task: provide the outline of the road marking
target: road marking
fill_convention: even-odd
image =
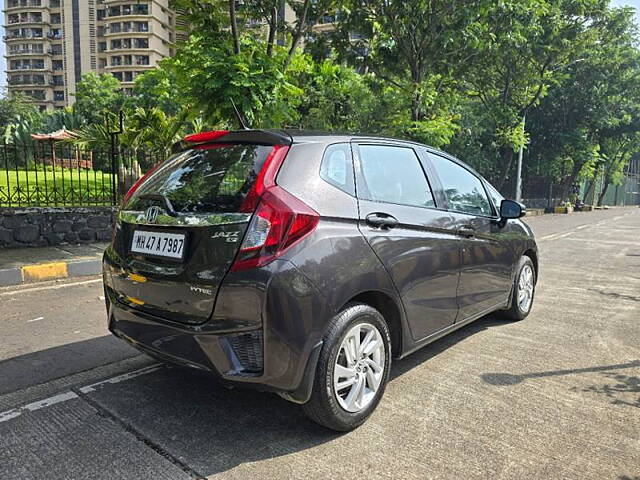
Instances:
[[[0,412],[0,423],[4,422],[17,417],[21,415],[27,411],[31,412],[76,398],[78,398],[77,394],[71,391],[69,391],[35,402],[4,412]]]
[[[575,230],[580,230],[588,227],[590,225],[586,224],[584,225],[582,225],[575,228]]]
[[[27,323],[29,323],[39,321],[44,319],[44,317],[40,316],[42,317],[38,317],[27,321]]]
[[[0,413],[0,423],[19,417],[24,413],[36,411],[47,407],[65,402],[76,398],[80,398],[79,395],[72,391],[67,391],[35,402]],[[84,394],[92,392],[104,385],[113,385],[143,375],[157,371],[165,366],[159,363],[147,367],[110,378],[87,386],[82,387],[78,390]]]
[[[543,241],[544,240],[553,240],[563,238],[575,233],[574,231],[571,231],[566,233],[560,234],[553,234],[541,237],[537,240]]]
[[[143,375],[154,372],[164,367],[164,365],[159,363],[134,371],[130,372],[114,377],[83,387],[78,390],[84,394],[92,392],[106,384],[112,385]]]
[[[39,291],[64,288],[67,287],[90,284],[100,282],[102,282],[102,278],[97,279],[89,280],[79,282],[67,283],[58,285],[54,285],[22,289],[6,292],[1,292],[0,296],[7,296]]]

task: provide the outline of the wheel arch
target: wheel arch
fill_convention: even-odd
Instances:
[[[384,318],[388,326],[391,337],[392,349],[392,354],[395,359],[402,354],[403,344],[402,312],[401,307],[393,297],[382,291],[370,290],[359,293],[348,300],[340,309],[341,310],[350,303],[361,303],[366,304],[374,308],[380,312]]]

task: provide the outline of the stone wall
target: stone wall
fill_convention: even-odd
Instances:
[[[67,207],[61,208],[0,208],[0,248],[7,248],[69,244],[104,242],[111,240],[111,230],[115,217],[115,207],[93,207],[77,208]]]

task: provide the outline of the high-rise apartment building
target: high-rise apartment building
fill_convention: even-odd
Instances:
[[[92,71],[99,73],[110,73],[120,80],[125,91],[132,88],[135,77],[146,70],[154,67],[160,59],[173,54],[173,44],[180,32],[176,32],[176,15],[169,7],[169,0],[5,0],[5,36],[7,67],[7,83],[9,91],[20,91],[32,97],[42,109],[60,108],[73,103],[76,86],[83,74]]]

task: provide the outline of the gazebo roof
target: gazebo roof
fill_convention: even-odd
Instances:
[[[57,131],[45,134],[31,134],[31,138],[35,140],[63,140],[70,139],[76,137],[76,134],[70,131],[63,127],[63,128]]]

